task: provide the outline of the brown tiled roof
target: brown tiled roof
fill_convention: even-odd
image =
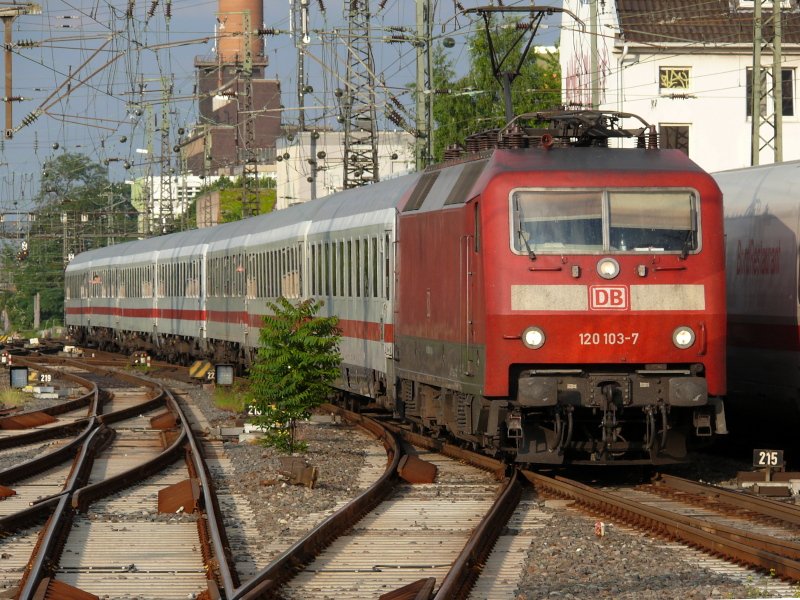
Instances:
[[[753,9],[734,8],[738,0],[617,0],[617,7],[623,39],[627,41],[660,44],[664,43],[753,44]],[[782,11],[782,44],[800,44],[800,10],[793,8]],[[763,34],[766,40],[771,37],[772,25],[766,22],[772,13],[771,8],[762,10]]]

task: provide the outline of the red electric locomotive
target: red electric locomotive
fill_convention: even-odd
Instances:
[[[588,112],[525,116],[503,131],[491,134],[501,148],[426,172],[401,205],[398,220],[397,274],[394,341],[395,411],[432,431],[447,430],[457,437],[531,463],[573,463],[657,464],[683,460],[689,441],[702,441],[726,430],[721,396],[725,393],[725,280],[721,193],[713,179],[679,151],[657,149],[646,125],[630,130],[618,127],[627,114]],[[608,148],[608,139],[632,137],[638,148]],[[528,117],[552,122],[546,129],[519,126]]]
[[[689,441],[703,441],[725,431],[725,286],[721,194],[714,180],[678,151],[656,149],[645,123],[629,130],[619,126],[629,115],[588,111],[530,115],[531,127],[521,118],[507,128],[469,140],[468,154],[427,171],[381,182],[240,222],[89,251],[71,261],[66,273],[66,320],[78,342],[187,360],[206,358],[250,365],[267,299],[315,297],[323,301],[326,314],[338,316],[342,328],[340,394],[382,407],[436,434],[447,435],[523,463],[656,464],[683,460]],[[635,148],[608,148],[609,139],[634,142]]]

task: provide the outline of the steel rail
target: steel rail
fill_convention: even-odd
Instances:
[[[385,422],[381,421],[385,427],[398,435],[411,444],[437,452],[454,459],[466,461],[477,467],[493,473],[497,479],[502,479],[505,475],[507,464],[500,460],[468,450],[464,448],[412,432],[394,423]]]
[[[73,496],[72,505],[82,511],[94,500],[129,486],[134,482],[156,473],[179,458],[185,446],[189,446],[189,458],[199,481],[203,496],[203,507],[206,513],[212,550],[217,560],[216,569],[219,573],[225,594],[229,597],[238,584],[238,578],[232,566],[232,557],[218,504],[208,470],[188,421],[181,407],[170,391],[159,384],[137,376],[115,370],[106,370],[105,366],[80,364],[81,368],[107,372],[111,376],[159,391],[159,395],[147,403],[100,416],[99,420],[105,423],[115,422],[138,414],[145,408],[152,407],[159,403],[164,403],[183,425],[181,434],[170,447],[152,460],[104,481],[76,491]]]
[[[206,513],[212,549],[217,560],[217,567],[226,598],[231,598],[236,588],[239,584],[238,576],[233,565],[233,559],[218,502],[207,466],[187,419],[180,405],[169,390],[165,388],[165,393],[172,407],[183,424],[187,442],[190,448],[190,455],[193,466],[199,480],[203,496],[203,506]]]
[[[65,437],[69,435],[76,435],[76,439],[56,450],[4,470],[0,472],[0,484],[8,485],[22,478],[34,475],[68,460],[70,456],[76,453],[92,430],[98,426],[94,419],[99,403],[99,390],[94,382],[70,373],[67,378],[88,389],[87,393],[78,400],[81,406],[90,405],[90,416],[75,422],[18,435],[0,438],[0,449],[5,449],[48,439]],[[0,518],[0,528],[5,526],[12,527],[11,523],[19,521],[14,519],[5,520]],[[31,368],[41,368],[37,361],[19,361]]]
[[[505,478],[505,484],[492,507],[475,529],[434,596],[435,600],[445,600],[467,598],[473,585],[486,558],[505,524],[513,513],[521,495],[521,484],[518,471],[514,470],[509,478]],[[443,441],[433,439],[410,431],[393,423],[384,423],[384,425],[411,444],[434,451],[493,473],[497,479],[503,479],[508,466],[503,461],[486,456]],[[428,600],[431,596],[427,588],[421,588],[414,600]]]
[[[88,393],[74,400],[58,404],[52,407],[45,408],[37,411],[52,415],[60,414],[71,411],[86,405],[90,405],[90,410],[87,416],[90,416],[96,412],[97,407],[96,403],[97,399],[97,395],[92,393],[97,387],[92,381],[84,378],[79,375],[47,366],[52,363],[61,364],[49,356],[41,356],[33,358],[28,357],[24,359],[20,358],[15,359],[15,365],[26,366],[32,369],[47,372],[86,388],[90,390]]]
[[[682,478],[661,473],[653,483],[657,487],[661,484],[678,491],[707,496],[724,504],[745,509],[758,514],[796,525],[800,525],[800,507],[794,504],[789,504],[749,494],[737,492],[708,484],[695,482]]]
[[[17,597],[25,599],[32,598],[49,570],[56,564],[76,511],[84,510],[92,500],[108,495],[161,470],[179,458],[186,446],[190,447],[194,467],[202,482],[207,515],[214,542],[214,549],[216,557],[226,557],[225,561],[219,559],[218,571],[224,581],[232,582],[227,555],[219,533],[221,521],[213,509],[215,503],[202,459],[182,410],[173,396],[158,385],[138,377],[114,371],[110,375],[158,392],[155,397],[144,403],[90,419],[92,430],[76,460],[64,492],[41,503],[48,508],[58,503],[40,535],[35,553],[23,578],[21,591]],[[106,425],[141,413],[143,409],[149,409],[163,403],[184,424],[181,435],[166,450],[150,461],[98,483],[88,486],[84,485],[98,448],[104,444],[113,433]],[[36,506],[30,515],[39,515],[44,508]],[[83,369],[99,371],[85,365],[76,365]]]
[[[157,392],[156,396],[147,402],[98,417],[100,423],[112,423],[134,416],[163,403],[177,417],[177,421],[183,424],[181,433],[167,449],[149,461],[115,476],[77,490],[72,495],[72,507],[83,513],[93,501],[111,494],[154,474],[181,458],[185,446],[189,447],[189,459],[199,480],[203,496],[203,506],[206,513],[212,550],[217,560],[216,568],[227,597],[231,595],[238,584],[238,577],[232,567],[232,558],[216,496],[206,466],[194,435],[189,426],[185,414],[171,392],[159,384],[136,375],[109,368],[105,365],[88,364],[68,358],[61,358],[54,361],[108,375]]]
[[[189,457],[200,484],[203,496],[203,506],[207,519],[213,553],[217,560],[215,567],[220,577],[226,597],[230,597],[238,582],[235,572],[231,567],[232,557],[222,522],[222,518],[205,463],[187,419],[179,404],[168,390],[157,384],[133,375],[122,373],[115,370],[108,373],[114,376],[159,391],[158,395],[148,402],[99,417],[104,423],[115,422],[142,413],[143,407],[152,408],[161,402],[177,417],[177,421],[183,425],[180,434],[167,449],[149,461],[104,480],[77,490],[72,495],[72,507],[83,513],[92,502],[127,487],[160,471],[166,466],[185,456],[185,450],[188,445]]]
[[[232,595],[228,596],[228,600],[249,600],[269,596],[284,582],[291,572],[309,563],[316,555],[377,505],[391,491],[402,452],[396,435],[389,431],[376,421],[332,405],[327,404],[322,406],[323,410],[340,415],[348,421],[365,429],[382,442],[387,451],[387,468],[381,476],[373,485],[314,528],[238,589]]]
[[[108,442],[109,430],[102,426],[94,428],[85,442],[80,453],[76,456],[72,472],[65,487],[65,493],[59,497],[57,506],[50,517],[40,535],[36,549],[23,576],[20,591],[16,597],[22,600],[33,598],[39,584],[54,563],[57,563],[57,557],[61,549],[61,543],[71,526],[73,512],[70,503],[70,492],[86,479],[92,462],[91,458],[98,449]]]
[[[755,547],[750,543],[756,534],[714,524],[704,520],[688,517],[653,507],[648,506],[559,477],[551,478],[528,471],[523,471],[523,475],[539,490],[546,490],[563,497],[575,499],[578,503],[603,511],[611,516],[691,544],[710,552],[772,572],[779,577],[795,581],[800,580],[800,562],[763,548]],[[785,541],[769,538],[771,549],[779,545],[786,546]]]
[[[435,600],[458,600],[467,598],[475,582],[486,559],[497,540],[503,527],[507,523],[517,506],[522,492],[522,486],[518,470],[514,470],[489,511],[474,530],[467,543],[441,584],[435,596]]]
[[[17,363],[28,367],[57,373],[59,377],[72,381],[89,390],[86,394],[74,400],[36,411],[19,412],[9,417],[0,417],[0,428],[3,428],[2,423],[13,418],[16,419],[30,412],[38,412],[48,414],[52,416],[65,413],[83,406],[89,406],[86,419],[63,425],[39,429],[26,433],[0,438],[0,449],[5,449],[20,445],[32,443],[71,434],[72,430],[76,428],[76,423],[83,423],[92,416],[96,415],[99,407],[99,392],[95,383],[89,380],[73,374],[42,367],[38,361],[24,360],[18,360]]]
[[[70,459],[78,450],[92,430],[97,427],[97,420],[93,417],[72,424],[68,427],[61,429],[62,433],[78,429],[75,439],[55,450],[41,456],[37,457],[0,471],[0,484],[8,485],[21,479],[30,477],[53,467]],[[51,437],[65,437],[61,435]]]

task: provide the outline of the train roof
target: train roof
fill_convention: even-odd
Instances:
[[[712,173],[723,193],[723,203],[726,219],[738,216],[752,216],[762,214],[769,214],[793,220],[797,205],[797,190],[800,185],[800,160],[747,167]]]
[[[383,222],[396,210],[405,194],[418,180],[420,174],[414,173],[374,184],[348,190],[325,197],[243,220],[218,225],[210,228],[198,229],[128,242],[91,250],[78,255],[67,265],[67,271],[96,265],[123,262],[134,264],[138,262],[155,263],[154,254],[176,258],[198,253],[199,247],[210,252],[247,245],[267,244],[272,241],[301,238],[307,232],[325,231]]]
[[[581,171],[616,171],[689,172],[706,173],[703,169],[695,163],[682,151],[665,149],[617,148],[587,147],[571,147],[559,148],[555,147],[548,150],[513,149],[497,150],[493,154],[490,166],[498,170]]]
[[[412,173],[375,184],[347,190],[323,199],[310,227],[309,234],[375,224],[386,221],[388,215],[394,215],[399,208],[403,199],[419,181],[420,173]]]

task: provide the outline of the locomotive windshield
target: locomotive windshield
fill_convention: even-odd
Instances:
[[[599,190],[571,190],[517,190],[512,193],[512,246],[517,253],[655,252],[680,252],[685,254],[698,250],[696,193],[688,190]]]

